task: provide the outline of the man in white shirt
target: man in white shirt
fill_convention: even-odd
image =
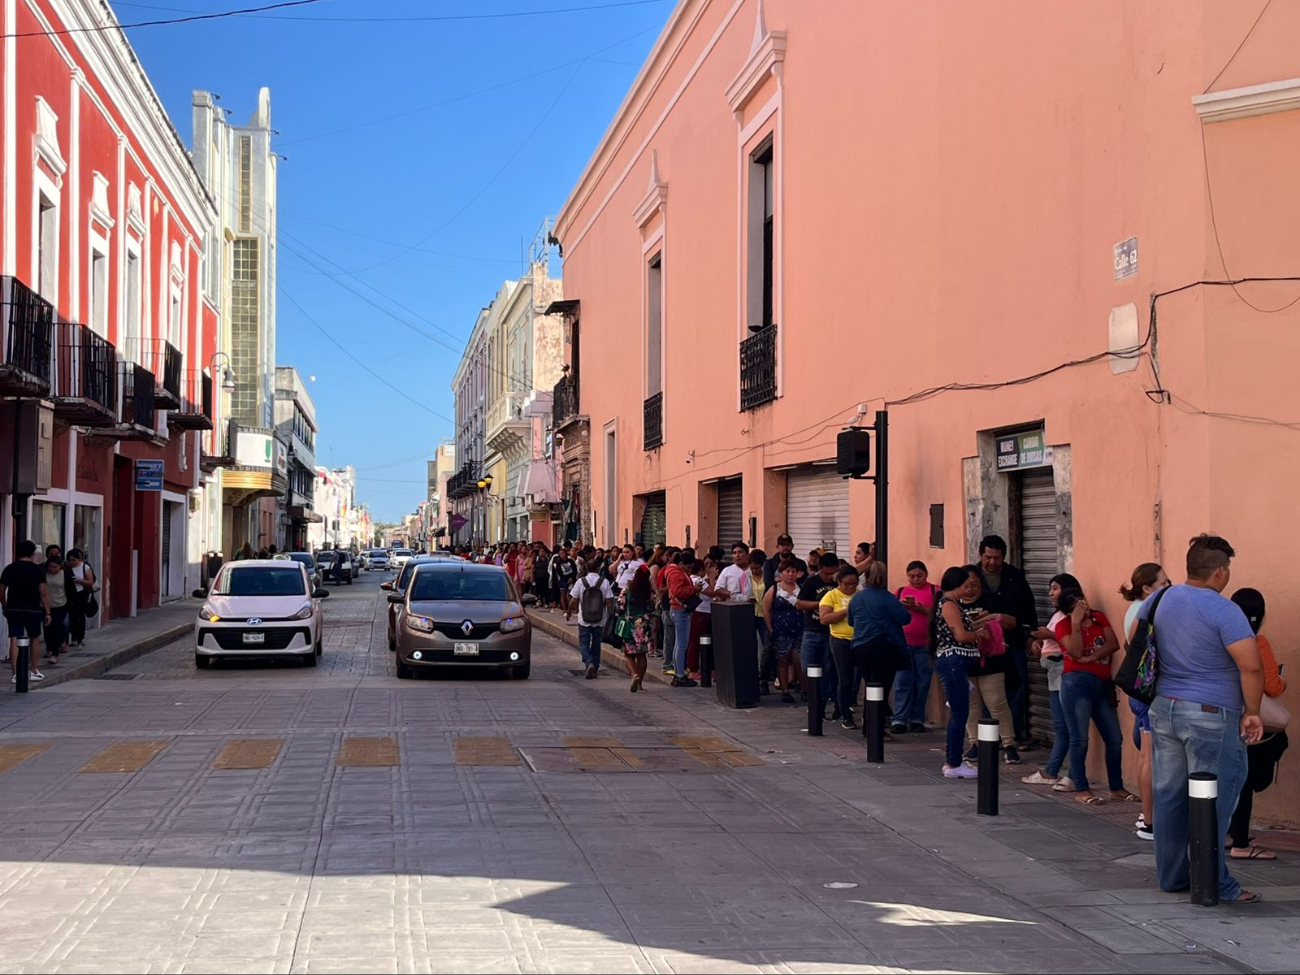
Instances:
[[[752,582],[748,566],[749,548],[744,542],[736,542],[732,549],[733,563],[720,572],[714,592],[714,600],[719,601],[741,601],[753,598]],[[722,596],[723,589],[730,595]]]
[[[595,679],[599,668],[603,631],[614,597],[610,581],[593,571],[580,576],[571,589],[569,595],[575,600],[579,624],[579,648],[583,662],[586,666],[586,679]]]
[[[636,556],[634,547],[629,544],[623,546],[620,559],[617,563],[615,575],[615,581],[619,590],[623,591],[627,588],[638,569],[646,564],[644,560]]]

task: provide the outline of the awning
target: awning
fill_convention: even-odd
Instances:
[[[529,462],[522,481],[521,492],[533,505],[555,503],[561,500],[556,485],[556,473],[552,461],[538,459]]]
[[[307,523],[322,523],[324,520],[323,516],[305,506],[295,505],[287,507],[287,514],[291,519]]]
[[[580,301],[576,299],[570,299],[568,300],[557,300],[550,303],[546,308],[544,312],[545,315],[552,315],[556,314],[565,315],[573,315],[580,309]]]

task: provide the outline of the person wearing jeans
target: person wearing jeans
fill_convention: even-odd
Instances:
[[[978,623],[975,608],[964,606],[962,600],[976,600],[984,588],[978,566],[950,566],[941,579],[940,594],[930,621],[930,644],[936,652],[936,671],[949,707],[945,762],[942,771],[947,778],[976,778],[979,772],[963,762],[962,749],[970,703],[970,668],[979,664],[978,641],[986,631],[981,616]]]
[[[805,613],[804,631],[800,651],[800,655],[805,674],[810,667],[822,668],[819,683],[819,705],[824,709],[826,701],[835,699],[834,662],[830,652],[830,628],[820,622],[820,606],[822,598],[829,592],[837,588],[836,576],[839,566],[838,557],[833,553],[826,553],[820,556],[818,572],[807,577],[801,585],[796,606]]]
[[[950,714],[947,732],[945,753],[946,771],[969,767],[963,766],[963,747],[970,700],[968,663],[972,658],[957,653],[949,653],[938,656],[934,669],[949,705]]]
[[[910,616],[903,627],[906,644],[901,667],[895,679],[893,701],[892,730],[896,735],[906,731],[921,732],[925,730],[926,707],[932,680],[933,664],[928,644],[929,616],[938,594],[938,587],[928,581],[928,568],[924,562],[915,559],[906,566],[908,585],[897,590],[896,597]]]
[[[579,649],[583,665],[587,668],[588,674],[594,675],[598,670],[601,660],[601,653],[600,649],[603,632],[603,626],[591,626],[580,624],[578,628],[579,636]]]
[[[674,635],[675,675],[671,683],[675,687],[694,687],[697,683],[689,677],[687,667],[687,654],[690,638],[692,610],[686,608],[687,601],[697,594],[697,589],[689,573],[695,562],[695,551],[688,548],[679,552],[674,562],[665,570],[664,581],[669,596],[670,614]]]

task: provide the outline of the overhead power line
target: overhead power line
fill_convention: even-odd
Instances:
[[[117,22],[115,17],[113,23],[84,27],[70,27],[53,30],[30,31],[7,34],[2,36],[16,38],[53,36],[110,31],[208,21],[248,15],[272,10],[318,4],[326,0],[280,0],[280,2],[265,5],[218,12],[192,13],[181,17],[124,23]]]
[[[399,23],[444,22],[511,19],[537,17],[605,10],[665,3],[671,0],[620,0],[613,2],[589,5],[517,11],[510,11],[464,14],[424,15],[404,15],[387,17],[361,16],[356,17],[265,14],[258,12],[244,15],[255,16],[259,19],[268,19],[330,23]],[[165,7],[134,3],[118,2],[119,6],[182,12],[183,8]]]

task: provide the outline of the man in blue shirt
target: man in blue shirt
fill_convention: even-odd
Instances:
[[[1263,670],[1252,627],[1239,607],[1221,594],[1229,582],[1233,547],[1222,537],[1203,534],[1193,539],[1187,554],[1187,582],[1166,589],[1152,622],[1158,657],[1157,697],[1150,707],[1153,735],[1153,781],[1156,855],[1159,885],[1166,893],[1189,889],[1188,775],[1193,772],[1210,772],[1218,775],[1217,814],[1221,833],[1230,820],[1247,774],[1246,743],[1258,742],[1264,733],[1259,711],[1263,687]],[[1243,890],[1228,871],[1222,842],[1218,843],[1221,902],[1254,902],[1260,895]],[[1155,594],[1139,610],[1139,619],[1148,620]]]

